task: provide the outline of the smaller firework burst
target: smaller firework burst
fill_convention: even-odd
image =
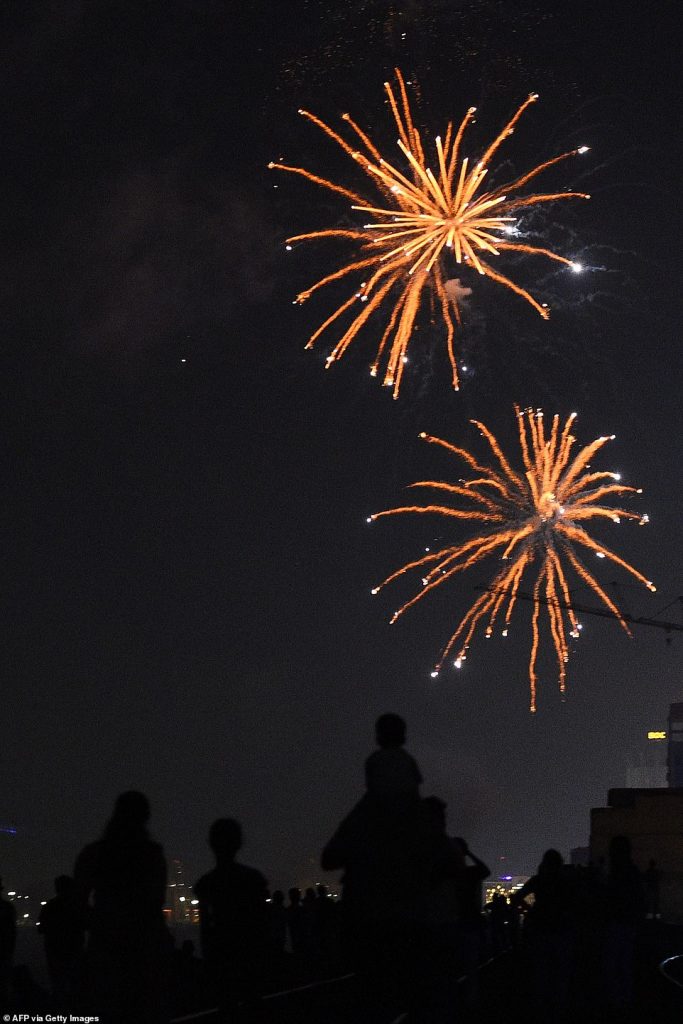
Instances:
[[[565,569],[570,568],[590,587],[630,635],[626,620],[577,552],[579,547],[622,567],[653,592],[656,587],[635,568],[588,533],[585,524],[592,520],[634,520],[643,525],[649,517],[610,504],[628,494],[641,494],[641,490],[622,484],[618,473],[591,470],[591,459],[614,435],[600,437],[573,454],[575,438],[571,433],[575,414],[570,415],[561,429],[557,414],[546,432],[542,411],[516,408],[523,469],[513,469],[494,436],[484,424],[473,420],[490,447],[496,464],[484,466],[469,451],[423,433],[420,438],[441,447],[464,462],[473,475],[454,483],[424,479],[409,486],[429,489],[458,504],[407,505],[373,514],[367,521],[406,513],[435,515],[452,520],[469,520],[484,524],[479,534],[465,541],[433,551],[403,565],[372,590],[373,595],[402,575],[415,571],[421,575],[421,589],[392,615],[392,623],[417,602],[461,572],[492,556],[503,562],[488,588],[481,594],[460,621],[441,654],[432,674],[437,675],[446,659],[455,651],[454,667],[461,668],[478,625],[490,637],[499,621],[505,637],[526,571],[534,574],[531,653],[529,662],[530,710],[536,711],[537,671],[541,608],[545,606],[550,634],[557,659],[560,692],[565,692],[570,637],[578,637],[581,628],[573,608]]]

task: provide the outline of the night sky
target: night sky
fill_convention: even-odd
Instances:
[[[152,799],[152,832],[193,878],[210,863],[204,835],[215,816],[236,816],[246,830],[243,856],[279,887],[320,878],[319,849],[360,793],[376,715],[390,709],[407,717],[409,743],[431,791],[449,801],[449,826],[496,868],[529,873],[551,844],[565,852],[588,841],[589,807],[604,804],[608,787],[626,785],[626,765],[648,728],[665,728],[669,701],[683,698],[681,634],[639,628],[630,642],[615,622],[583,615],[583,635],[569,665],[567,702],[560,702],[547,633],[536,716],[528,715],[529,605],[520,604],[510,638],[475,642],[464,670],[428,676],[437,653],[490,574],[477,568],[389,627],[401,589],[371,598],[373,585],[436,538],[444,527],[425,518],[366,525],[367,514],[398,503],[411,480],[451,473],[449,459],[417,441],[421,429],[485,453],[470,417],[483,419],[514,453],[513,402],[578,416],[578,440],[615,433],[599,464],[646,491],[637,505],[652,521],[595,531],[658,584],[653,596],[603,561],[596,568],[630,613],[681,621],[680,443],[680,75],[676,2],[559,4],[433,0],[268,3],[24,1],[3,9],[2,111],[5,158],[2,365],[2,707],[0,715],[0,825],[17,825],[16,837],[0,834],[0,871],[8,886],[44,888],[102,828],[118,791],[139,787]],[[419,86],[416,119],[430,131],[478,106],[471,147],[485,143],[532,89],[541,95],[501,154],[502,174],[585,142],[592,152],[541,179],[544,186],[590,191],[592,202],[556,205],[539,220],[540,236],[588,268],[581,276],[523,259],[506,267],[554,308],[546,325],[526,303],[477,278],[460,342],[467,370],[459,394],[452,393],[440,334],[423,327],[399,402],[369,377],[373,329],[328,373],[322,368],[333,336],[308,353],[304,341],[332,307],[325,296],[294,307],[293,296],[336,264],[333,249],[282,246],[288,234],[346,222],[346,203],[265,166],[278,157],[359,185],[354,169],[296,110],[302,106],[333,120],[347,109],[389,150],[395,145],[381,86],[397,63]],[[598,599],[577,587],[576,601],[595,606]]]

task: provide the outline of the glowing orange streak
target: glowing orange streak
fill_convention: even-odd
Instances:
[[[466,235],[467,234],[463,234],[462,241],[462,247],[465,254],[465,258],[470,260],[477,271],[479,273],[483,275],[485,273],[484,268],[473,248],[472,248]]]
[[[553,562],[562,590],[564,601],[567,606],[567,610],[572,627],[575,632],[578,630],[578,621],[572,606],[568,584],[558,556],[554,548],[550,547],[548,551],[549,558]]]
[[[536,710],[536,698],[537,684],[536,665],[539,643],[539,636],[538,621],[540,610],[539,597],[540,589],[544,574],[545,569],[542,569],[534,585],[533,596],[534,609],[532,615],[532,645],[529,665],[530,683],[530,712],[534,713]]]
[[[656,587],[634,567],[603,545],[596,543],[582,528],[575,528],[565,524],[561,524],[556,528],[570,539],[598,553],[600,553],[613,562],[619,565],[626,570],[653,592],[656,592]]]
[[[314,231],[288,237],[285,242],[289,243],[312,239],[328,237],[340,237],[355,240],[368,240],[365,231],[342,229],[327,229],[329,230]]]
[[[536,471],[538,474],[539,458],[539,451],[542,447],[544,443],[543,428],[543,420],[542,413],[538,411],[534,414],[528,414],[534,440],[534,449],[536,465]]]
[[[590,194],[568,191],[560,193],[531,195],[533,196],[514,198],[505,202],[501,206],[501,210],[510,211],[531,205],[547,202],[551,202],[562,199],[571,198],[578,198],[591,199]]]
[[[528,524],[527,526],[514,532],[511,539],[502,556],[502,560],[507,560],[514,547],[532,533],[534,529],[533,524]]]
[[[342,119],[346,121],[361,140],[371,154],[377,161],[381,160],[381,155],[372,142],[369,137],[351,117],[348,113],[342,114]]]
[[[459,155],[460,146],[464,132],[467,126],[476,110],[474,107],[470,107],[463,118],[455,137],[448,167],[448,175],[449,187],[452,192],[452,187],[453,179]]]
[[[505,242],[501,240],[497,243],[500,250],[525,252],[525,253],[542,255],[546,257],[569,266],[573,265],[573,261],[549,250],[545,248],[522,244],[517,243]]]
[[[517,405],[514,406],[517,417],[519,437],[523,460],[527,473],[532,473],[532,465],[529,454],[526,432],[526,425],[524,415]]]
[[[400,216],[402,211],[411,202],[427,210],[433,210],[433,204],[428,201],[416,183],[411,181],[386,160],[382,158],[379,166],[368,164],[366,170],[368,174],[380,178],[386,187],[396,199],[399,204],[399,210],[378,210],[387,216],[396,215]],[[403,146],[402,152],[407,152]],[[399,141],[399,146],[403,145]]]
[[[521,177],[502,187],[500,191],[512,191],[524,186],[529,181],[542,172],[552,166],[579,153],[578,149],[565,152],[540,164]]]
[[[399,86],[402,101],[405,121],[408,133],[412,143],[412,147],[415,151],[420,161],[424,163],[424,155],[419,134],[413,123],[411,111],[406,89],[402,74],[397,67],[394,71],[396,75]]]
[[[460,212],[462,205],[462,197],[467,174],[468,158],[464,158],[461,165],[461,169],[458,183],[452,205],[454,210]]]
[[[444,212],[448,215],[448,207],[446,206],[444,198],[434,178],[429,176],[427,170],[422,167],[410,150],[399,141],[398,145],[412,166],[418,179],[422,181],[428,193],[432,194],[438,205],[442,203],[445,208]]]
[[[387,241],[391,243],[397,238],[412,235],[424,235],[424,226],[420,227],[408,228],[401,230],[392,231],[388,234],[372,238],[372,243],[377,244]],[[385,224],[368,224],[367,229],[384,229],[389,226]],[[396,253],[402,250],[402,246],[393,251]],[[400,224],[396,224],[397,229],[403,226]],[[379,258],[387,258],[387,254]]]
[[[424,279],[414,277],[406,289],[406,298],[399,325],[391,351],[384,383],[388,386],[395,384],[393,395],[394,399],[398,398],[400,384],[404,366],[403,357],[412,333],[415,318],[418,312],[421,291],[424,283]]]
[[[485,467],[481,465],[464,449],[453,445],[449,442],[431,435],[421,433],[420,438],[430,443],[436,444],[461,458],[474,470],[479,473],[488,474],[484,479],[482,483],[492,486],[500,490],[503,495],[513,501],[513,493],[506,485],[504,481],[489,467]]]
[[[443,143],[444,155],[447,156],[452,136],[453,128],[453,122],[449,120],[447,127],[445,138]]]
[[[517,111],[486,150],[480,161],[480,165],[487,165],[492,157],[505,139],[511,134],[516,124],[528,106],[538,98],[536,94],[532,93],[528,97],[520,106]]]
[[[307,120],[314,124],[326,134],[330,138],[349,156],[354,160],[358,160],[360,154],[349,145],[346,140],[318,117],[305,109],[300,109],[299,114]]]
[[[394,388],[393,397],[397,400],[405,366],[405,355],[410,339],[412,328],[419,304],[421,290],[424,284],[424,279],[415,279],[407,294],[404,309],[394,345],[392,349],[387,371],[387,378],[394,375]],[[409,273],[413,274],[414,266]]]
[[[458,556],[454,554],[445,559],[440,565],[438,575],[436,570],[431,570],[427,578],[429,580],[417,594],[402,605],[394,614],[390,620],[390,624],[394,624],[396,620],[434,589],[445,583],[454,575],[465,570],[480,561],[489,556],[495,547],[499,546],[499,542],[483,545],[464,562],[451,566],[447,571],[440,568]]]
[[[442,313],[443,319],[447,326],[447,349],[452,371],[452,385],[455,391],[459,389],[459,380],[456,360],[453,348],[454,326],[450,313],[449,302],[449,297],[445,290],[440,272],[437,267],[436,283],[437,293],[441,303]],[[460,313],[456,299],[453,303],[457,320],[460,324]]]
[[[514,564],[509,570],[505,570],[497,576],[494,582],[495,590],[493,594],[487,593],[480,596],[463,618],[448,642],[441,655],[436,667],[438,671],[445,660],[450,654],[457,640],[461,638],[466,628],[469,627],[463,640],[459,657],[464,658],[477,625],[493,606],[497,599],[496,591],[501,587],[505,587],[507,580],[511,579],[516,569]]]
[[[479,421],[473,419],[469,421],[478,428],[488,443],[493,453],[497,459],[504,474],[516,484],[519,488],[523,487],[521,478],[514,472],[502,451],[495,437],[484,424]]]
[[[385,82],[384,87],[388,97],[393,116],[399,132],[400,137],[406,146],[410,147],[410,140],[408,136],[398,109],[390,82]]]
[[[570,433],[571,427],[576,415],[573,412],[568,418],[565,424],[560,441],[560,450],[555,469],[552,475],[552,483],[554,489],[562,488],[561,493],[564,494],[564,484],[558,485],[558,481],[566,466],[570,456],[571,450],[574,440]]]
[[[444,649],[436,666],[437,672],[442,667],[443,663],[450,654],[456,642],[462,635],[466,627],[470,627],[462,646],[459,657],[464,658],[472,636],[478,622],[486,613],[487,608],[494,599],[488,594],[482,594],[475,602],[463,618]]]
[[[421,598],[426,591],[446,580],[455,573],[464,571],[491,555],[505,541],[505,537],[498,534],[476,538],[477,543],[469,546],[475,550],[463,561],[451,566],[446,571],[443,567],[463,556],[462,548],[453,550],[437,567],[430,570],[426,578],[427,582],[424,588],[417,596]]]
[[[456,446],[440,438],[422,432],[418,437],[428,443],[435,444],[456,455],[463,459],[469,466],[477,472],[486,474],[488,471],[488,467],[481,466],[466,450]]]
[[[595,471],[590,473],[586,474],[575,482],[567,493],[567,496],[576,491],[584,490],[591,484],[596,483],[601,480],[610,479],[616,481],[620,479],[618,474],[608,471]],[[631,487],[625,486],[625,490],[637,491],[637,489]]]
[[[397,320],[401,314],[407,295],[409,289],[409,285],[404,291],[397,301],[392,311],[389,321],[380,341],[374,362],[371,367],[371,375],[376,376],[379,362],[389,337],[394,329]]]
[[[408,485],[409,489],[416,488],[425,487],[443,490],[449,493],[467,497],[467,498],[485,505],[487,508],[495,510],[497,507],[491,499],[484,495],[474,490],[440,481],[418,481]]]
[[[629,636],[633,636],[619,609],[604,591],[598,582],[579,560],[569,546],[565,546],[565,553],[568,559],[577,573],[593,590],[601,599],[619,622],[622,627]]]
[[[411,275],[429,254],[433,246],[438,245],[443,245],[440,229],[426,233],[422,239],[418,241],[413,241],[402,247],[397,251],[402,251],[407,256],[411,256],[417,252],[422,248],[425,249],[418,261],[411,266],[409,272]]]
[[[488,240],[486,236],[471,229],[469,227],[463,232],[470,244],[474,243],[480,248],[494,255],[498,255],[499,251],[497,247]]]
[[[406,573],[415,568],[420,568],[425,565],[435,561],[439,561],[448,549],[443,549],[440,551],[426,555],[415,561],[408,563],[390,575],[372,589],[372,593],[376,594],[387,585]]]
[[[590,444],[584,447],[575,458],[570,468],[562,479],[561,484],[562,493],[566,496],[569,492],[569,486],[572,482],[586,466],[594,456],[611,438],[606,435],[597,439]]]
[[[372,519],[377,519],[390,515],[406,513],[429,514],[435,513],[455,518],[466,519],[476,518],[480,521],[495,522],[504,522],[504,517],[500,514],[490,515],[476,511],[476,514],[467,511],[454,509],[447,506],[429,505],[424,506],[407,506],[394,508],[373,514]]]
[[[356,317],[351,325],[337,343],[328,358],[328,363],[339,358],[373,312],[380,304],[395,282],[391,277],[369,298],[360,314]]]
[[[482,264],[484,273],[492,279],[509,288],[514,292],[527,300],[539,313],[545,319],[549,319],[549,311],[542,306],[524,289],[519,286],[509,279],[496,272],[487,264]]]
[[[510,599],[506,613],[505,620],[506,625],[509,625],[513,609],[516,603],[519,586],[524,572],[531,559],[529,552],[525,551],[520,554],[513,567],[514,571],[514,575],[509,588],[510,595]]]
[[[566,679],[565,663],[567,655],[567,649],[564,631],[564,626],[561,613],[556,604],[557,598],[554,575],[554,568],[551,562],[547,562],[547,574],[546,597],[552,636],[557,656],[558,664],[559,688],[561,693],[565,693]]]
[[[445,205],[448,210],[451,200],[451,196],[445,159],[444,151],[440,136],[436,135],[435,142],[439,166],[441,185],[445,199]]]
[[[480,478],[469,481],[463,481],[463,485],[467,488],[472,488],[478,486],[490,486],[492,487],[501,493],[502,497],[508,500],[517,502],[517,498],[513,499],[507,489],[501,484],[488,478]]]
[[[364,269],[371,266],[375,266],[377,262],[375,256],[370,258],[345,266],[321,279],[297,295],[296,303],[302,304],[305,301],[315,292],[326,285],[334,281],[342,278],[353,272]],[[321,332],[319,330],[315,336]]]
[[[271,162],[267,165],[271,169],[276,169],[288,172],[305,178],[313,183],[318,184],[336,193],[340,194],[356,203],[362,203],[363,201],[361,197],[343,186],[337,185],[329,181],[302,168],[294,167],[278,163]]]
[[[587,503],[591,503],[611,494],[620,494],[627,492],[638,493],[638,489],[631,487],[626,487],[616,484],[597,488],[593,491],[579,497],[572,497],[570,506],[572,509],[583,506]]]
[[[464,184],[461,201],[462,205],[461,213],[463,218],[478,217],[479,214],[494,206],[500,205],[505,197],[498,196],[491,198],[484,196],[478,201],[473,201],[474,194],[481,184],[487,172],[479,170],[480,165],[477,165]],[[474,202],[470,209],[467,208]]]
[[[312,348],[316,340],[325,330],[333,322],[340,316],[352,305],[358,301],[356,295],[352,295],[346,302],[342,303],[335,312],[328,317],[309,339],[305,347],[307,349]]]
[[[579,521],[596,517],[601,518],[608,518],[617,523],[623,518],[639,521],[641,517],[640,515],[623,509],[597,506],[594,505],[577,507],[572,505],[567,512],[567,517],[573,521]]]
[[[450,212],[448,202],[444,193],[439,183],[429,168],[427,168],[426,173],[432,186],[432,191],[435,196],[445,215],[448,216]]]
[[[553,422],[550,443],[550,461],[553,466],[556,459],[557,446],[559,427],[559,416],[556,414],[553,418]],[[548,489],[554,489],[551,482],[549,480]]]

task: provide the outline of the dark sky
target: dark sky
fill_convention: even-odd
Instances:
[[[404,1],[266,3],[196,2],[28,2],[4,7],[1,107],[8,172],[4,204],[2,411],[4,450],[2,628],[4,663],[0,725],[0,824],[17,824],[17,837],[0,836],[0,872],[13,886],[36,885],[71,867],[77,850],[101,830],[117,791],[141,787],[153,801],[153,832],[193,876],[208,864],[204,836],[214,816],[240,817],[248,840],[243,854],[279,886],[316,878],[319,848],[359,794],[375,716],[388,708],[404,714],[426,787],[449,800],[450,827],[493,863],[529,872],[549,844],[565,851],[588,840],[589,807],[604,803],[608,787],[625,784],[626,763],[649,727],[664,727],[668,702],[681,698],[681,638],[642,628],[630,642],[613,622],[585,616],[582,640],[570,665],[568,701],[560,704],[551,659],[544,660],[538,715],[527,714],[529,606],[520,606],[512,636],[475,645],[464,672],[428,677],[436,654],[488,575],[475,571],[389,629],[396,593],[371,599],[370,587],[439,533],[427,520],[366,525],[366,514],[399,502],[405,483],[452,467],[416,440],[420,429],[477,447],[480,438],[467,420],[478,416],[511,446],[513,401],[579,415],[577,436],[618,435],[602,461],[644,489],[650,527],[623,526],[599,533],[657,582],[656,596],[627,587],[620,593],[632,614],[656,615],[682,592],[680,521],[680,224],[677,217],[680,146],[677,4]],[[328,173],[348,173],[333,147],[295,114],[301,105],[334,119],[347,108],[389,148],[395,144],[380,89],[396,62],[420,83],[417,120],[436,128],[474,104],[481,110],[471,142],[486,141],[531,89],[542,94],[500,159],[521,170],[562,149],[589,143],[592,152],[545,183],[591,191],[592,203],[552,209],[539,224],[543,236],[590,269],[578,277],[521,261],[514,272],[554,306],[550,324],[490,282],[476,282],[461,341],[468,369],[459,395],[451,392],[439,337],[426,331],[398,403],[370,379],[371,335],[327,374],[324,347],[304,353],[304,341],[329,308],[324,297],[299,309],[290,299],[335,262],[323,249],[283,250],[285,235],[343,221],[345,204],[265,168],[278,157]],[[629,580],[603,564],[603,579]],[[659,617],[682,621],[676,604]]]

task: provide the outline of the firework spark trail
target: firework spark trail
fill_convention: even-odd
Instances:
[[[411,336],[427,290],[435,294],[446,328],[453,387],[458,389],[458,372],[453,343],[455,325],[462,322],[456,290],[449,286],[444,260],[467,265],[526,299],[545,320],[549,314],[547,307],[491,265],[488,259],[509,251],[540,256],[580,270],[580,265],[548,248],[516,242],[511,236],[517,210],[567,198],[590,198],[587,194],[571,191],[512,196],[543,171],[573,155],[588,151],[586,146],[554,156],[501,187],[482,188],[490,163],[537,94],[531,93],[476,162],[461,156],[463,136],[477,109],[470,107],[455,133],[450,122],[444,138],[434,138],[437,173],[428,166],[421,136],[414,124],[405,82],[397,68],[398,99],[390,82],[384,84],[396,128],[403,171],[382,157],[379,148],[347,113],[341,118],[356,136],[353,146],[316,115],[301,109],[300,114],[321,130],[351,158],[370,180],[380,196],[379,205],[344,186],[299,167],[272,161],[268,167],[298,175],[351,201],[353,210],[373,217],[361,230],[329,229],[294,235],[286,240],[289,247],[293,242],[336,237],[357,243],[358,255],[298,294],[296,302],[301,304],[326,284],[366,271],[368,275],[309,338],[307,349],[345,312],[362,303],[327,358],[327,366],[341,357],[374,312],[382,306],[392,311],[370,371],[377,376],[380,360],[385,358],[383,383],[398,397]]]
[[[541,638],[540,621],[542,602],[547,609],[549,628],[557,660],[559,689],[564,694],[569,650],[568,636],[578,638],[580,627],[573,609],[564,565],[568,566],[592,589],[630,636],[630,631],[619,610],[577,554],[577,545],[619,565],[652,591],[656,589],[638,570],[587,533],[583,524],[592,519],[649,521],[647,516],[602,502],[629,494],[641,494],[642,490],[621,484],[619,474],[606,471],[590,471],[591,460],[614,435],[600,437],[573,454],[575,439],[571,432],[575,414],[570,415],[561,430],[557,414],[546,432],[542,411],[516,408],[523,472],[513,469],[492,432],[482,423],[472,420],[491,450],[496,465],[486,467],[465,449],[425,433],[419,437],[461,459],[476,476],[453,483],[425,479],[409,486],[434,490],[460,501],[458,506],[436,504],[406,505],[372,514],[367,522],[394,515],[425,514],[485,523],[481,533],[465,541],[427,554],[400,567],[372,590],[373,594],[414,569],[422,572],[422,589],[399,608],[390,619],[392,623],[428,593],[448,582],[452,577],[494,554],[504,563],[485,592],[479,595],[449,638],[431,675],[435,676],[458,644],[455,666],[460,669],[478,625],[485,625],[485,636],[490,637],[501,614],[506,636],[524,575],[532,566],[538,568],[533,585],[532,642],[529,664],[530,710],[536,711],[537,661]]]

